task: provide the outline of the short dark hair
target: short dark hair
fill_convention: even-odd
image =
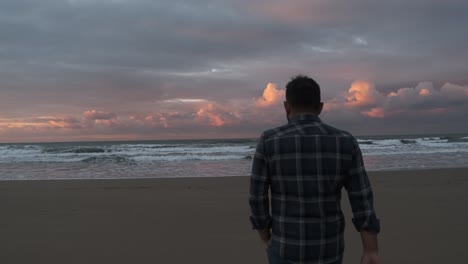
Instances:
[[[321,101],[321,96],[320,87],[315,80],[307,76],[303,75],[297,75],[288,82],[286,86],[286,100],[292,108],[304,110],[313,109],[315,110],[319,108]]]

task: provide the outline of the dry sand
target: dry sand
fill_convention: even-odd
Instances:
[[[0,264],[18,263],[194,263],[266,263],[265,248],[250,227],[248,204],[248,177],[210,178],[111,180],[23,181],[0,181]],[[376,200],[376,209],[382,225],[382,231],[379,237],[382,262],[389,264],[418,263],[468,263],[468,169],[445,169],[441,170],[382,172],[370,172]],[[344,211],[347,218],[345,263],[358,263],[361,251],[359,236],[351,224],[347,197],[343,196]]]

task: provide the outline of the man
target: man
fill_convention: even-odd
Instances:
[[[322,123],[318,116],[322,112],[323,105],[321,101],[319,85],[311,78],[299,75],[291,80],[286,86],[286,99],[284,106],[289,123],[264,132],[259,140],[253,161],[250,190],[251,221],[254,229],[258,230],[261,240],[267,244],[268,257],[271,264],[283,263],[338,264],[342,263],[344,247],[344,219],[340,204],[342,186],[347,190],[353,213],[353,225],[360,232],[363,244],[362,264],[379,264],[377,242],[377,235],[380,230],[379,221],[376,217],[373,205],[373,195],[368,177],[365,170],[360,149],[356,140],[351,134]],[[269,208],[271,201],[271,215]],[[271,200],[268,193],[270,189]]]

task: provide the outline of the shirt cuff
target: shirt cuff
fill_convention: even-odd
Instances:
[[[270,229],[271,227],[271,221],[270,217],[269,217],[265,219],[259,220],[259,219],[252,216],[251,215],[250,220],[252,224],[252,229],[261,231],[263,230]]]
[[[375,215],[374,215],[367,219],[359,219],[353,218],[352,221],[357,231],[359,232],[363,230],[371,232],[377,234],[380,232],[380,221],[381,220],[377,219]]]

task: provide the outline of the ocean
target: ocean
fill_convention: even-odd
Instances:
[[[249,175],[253,155],[257,139],[214,139],[212,140],[190,140],[95,142],[41,143],[0,144],[0,180],[30,180],[142,178],[205,177],[234,176]],[[468,167],[468,135],[414,135],[412,136],[375,136],[357,137],[362,151],[367,171]]]

